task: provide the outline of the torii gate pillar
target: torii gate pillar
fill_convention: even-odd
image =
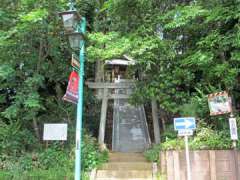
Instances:
[[[108,96],[107,98],[108,93],[108,89],[106,88],[105,87],[103,94],[102,104],[101,109],[101,115],[100,122],[99,131],[98,142],[101,146],[102,145],[104,144],[106,124],[107,109],[108,103]]]

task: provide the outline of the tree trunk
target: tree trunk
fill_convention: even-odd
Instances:
[[[160,131],[159,124],[158,113],[158,109],[156,100],[152,100],[151,104],[152,106],[152,115],[153,121],[154,133],[155,143],[158,144],[160,143]]]
[[[164,110],[160,107],[159,110],[160,108],[160,117],[162,125],[162,130],[165,131],[166,129],[166,114]]]
[[[36,73],[39,74],[41,62],[43,54],[43,39],[40,40],[39,52],[38,57],[38,61],[36,67]],[[37,119],[35,116],[33,119],[33,125],[36,137],[37,137],[40,142],[40,134],[38,125],[37,120]],[[35,87],[36,92],[37,91],[37,87]]]
[[[35,116],[33,119],[33,125],[36,137],[38,138],[39,141],[40,139],[40,135],[38,126],[37,119]]]

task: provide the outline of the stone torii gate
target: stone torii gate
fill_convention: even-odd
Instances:
[[[129,89],[134,87],[135,83],[133,82],[129,82],[111,83],[103,83],[87,82],[88,87],[92,89],[102,90],[103,93],[97,95],[97,98],[102,100],[101,111],[100,124],[99,129],[99,133],[98,140],[99,144],[104,144],[105,133],[106,119],[107,114],[108,100],[111,99],[128,99],[129,97],[129,95],[125,94],[118,94],[112,93],[112,90],[117,89]]]
[[[116,60],[111,60],[104,64],[100,64],[103,62],[98,61],[97,64],[96,78],[95,81],[97,82],[88,82],[86,83],[89,88],[97,90],[97,98],[102,100],[101,111],[100,123],[99,130],[98,143],[101,145],[105,144],[104,141],[105,137],[106,121],[108,104],[108,100],[113,99],[117,102],[123,101],[129,98],[130,94],[124,92],[127,92],[135,87],[135,80],[131,79],[131,80],[124,79],[123,71],[126,71],[126,67],[129,65],[134,65],[134,64],[132,59],[114,59]],[[157,104],[153,99],[152,104],[152,111],[153,121],[154,133],[155,143],[160,143],[160,132],[158,119]],[[114,78],[119,80],[121,81],[114,82]],[[106,64],[108,68],[104,73]],[[105,82],[109,80],[109,76],[111,76],[110,82]],[[125,132],[128,132],[129,129],[125,129]],[[131,122],[131,117],[129,117],[129,118]],[[123,82],[122,80],[123,77]],[[144,107],[143,110],[144,112]],[[149,138],[149,133],[148,136]]]

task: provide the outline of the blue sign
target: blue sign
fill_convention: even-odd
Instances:
[[[196,129],[196,125],[195,118],[193,117],[184,117],[182,118],[174,118],[174,129],[177,130],[189,130]]]

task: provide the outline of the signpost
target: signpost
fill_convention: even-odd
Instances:
[[[234,149],[234,156],[235,162],[236,172],[237,176],[239,174],[238,163],[238,159],[237,144],[238,136],[237,127],[236,118],[234,118],[233,114],[230,114],[229,122],[230,132],[231,137],[232,141],[232,145]]]
[[[191,130],[196,129],[196,127],[195,118],[193,117],[184,117],[182,118],[174,118],[174,126],[175,130],[179,131],[180,130]]]
[[[232,108],[232,102],[231,98],[226,91],[221,91],[223,92],[213,93],[208,95],[208,101],[210,112],[210,116],[219,115],[230,113],[229,123],[230,131],[231,138],[233,142],[233,148],[236,149],[236,144],[238,139],[237,128],[236,120],[233,115]]]
[[[229,125],[230,129],[231,139],[234,141],[238,140],[238,134],[237,129],[236,118],[230,117],[229,120]]]
[[[180,136],[184,136],[185,144],[185,152],[187,167],[187,180],[191,180],[191,169],[189,153],[188,138],[188,136],[193,135],[193,130],[196,129],[196,122],[194,117],[183,117],[181,118],[174,118],[174,129],[178,131],[178,135]]]

